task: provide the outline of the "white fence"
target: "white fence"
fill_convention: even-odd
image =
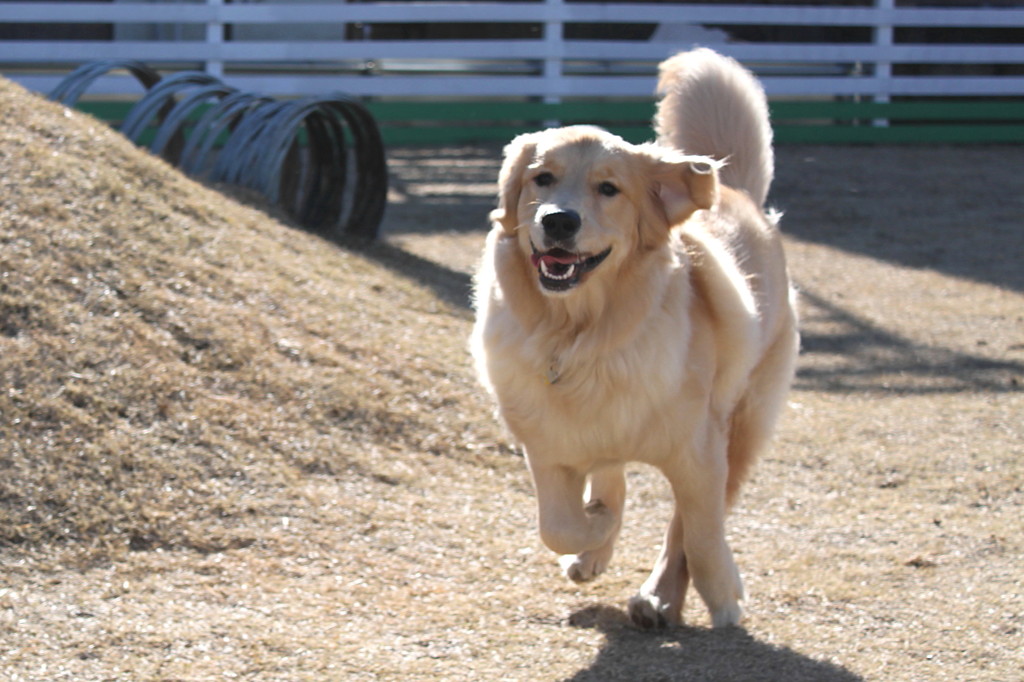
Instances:
[[[702,43],[738,58],[760,73],[770,95],[778,97],[842,97],[886,101],[893,96],[1019,96],[1024,94],[1024,43],[1004,36],[1024,27],[1024,8],[1011,6],[965,8],[905,7],[897,0],[865,0],[863,7],[661,3],[597,3],[544,0],[513,2],[322,2],[275,0],[226,3],[222,0],[164,1],[144,2],[0,2],[0,73],[34,90],[48,93],[75,65],[92,60],[135,59],[156,67],[204,69],[239,89],[283,96],[341,91],[361,97],[528,97],[556,101],[572,98],[641,98],[652,96],[656,63],[677,51]],[[581,25],[650,26],[649,35],[595,39],[573,39],[573,28]],[[93,95],[138,94],[139,86],[125,77],[109,76],[89,89]],[[463,39],[437,39],[438,27],[462,26]],[[408,27],[427,38],[393,39],[397,24]],[[744,39],[744,33],[767,26],[781,28],[772,36]],[[832,36],[830,41],[792,38],[800,31]],[[1001,32],[1003,42],[977,43],[978,37]],[[488,38],[466,39],[465,33],[484,27]]]

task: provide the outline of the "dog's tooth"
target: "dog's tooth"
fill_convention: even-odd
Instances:
[[[571,278],[575,273],[577,265],[575,263],[570,265],[564,274],[558,275],[551,272],[548,267],[545,261],[541,259],[540,266],[541,273],[546,277],[553,280],[565,280]]]

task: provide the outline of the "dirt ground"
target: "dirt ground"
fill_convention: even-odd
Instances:
[[[651,568],[669,512],[667,487],[646,468],[629,470],[630,493],[620,547],[609,573],[591,586],[570,584],[535,535],[531,488],[521,459],[493,423],[488,404],[475,386],[464,348],[471,321],[467,292],[494,195],[500,148],[391,149],[392,185],[382,244],[352,255],[268,221],[246,224],[248,239],[279,249],[232,271],[231,238],[223,227],[210,241],[193,222],[189,238],[214,255],[208,280],[252,286],[285,259],[297,289],[275,284],[265,322],[290,341],[277,355],[316,358],[300,334],[312,318],[322,342],[343,335],[351,364],[332,370],[292,363],[276,379],[282,401],[288,381],[309,414],[318,414],[317,376],[338,379],[372,366],[374,415],[413,414],[417,421],[347,434],[351,421],[322,431],[348,449],[340,467],[313,460],[266,484],[260,457],[284,468],[301,448],[284,417],[233,488],[243,510],[210,508],[209,525],[228,540],[214,545],[127,546],[118,553],[80,542],[0,547],[0,679],[15,680],[651,680],[795,681],[914,680],[1015,682],[1024,668],[1024,279],[1024,195],[1019,184],[1024,152],[1020,147],[786,147],[780,148],[772,203],[782,211],[792,275],[801,292],[803,353],[785,421],[729,520],[730,539],[749,594],[743,628],[712,630],[696,596],[685,607],[686,627],[660,632],[639,631],[629,623],[623,605]],[[366,292],[331,284],[331,263],[368,283]],[[373,318],[372,339],[346,336],[345,324],[362,313]],[[209,194],[197,193],[201,222],[211,222],[221,211]],[[217,400],[241,404],[242,396],[221,385]],[[188,295],[190,273],[182,270],[174,286]],[[40,467],[50,466],[41,451],[21,453]],[[178,465],[176,449],[166,448],[167,469]],[[268,424],[248,425],[256,444]],[[187,211],[170,206],[171,226]],[[412,311],[388,314],[389,300]],[[240,294],[230,308],[245,316]],[[26,341],[12,332],[5,348]]]

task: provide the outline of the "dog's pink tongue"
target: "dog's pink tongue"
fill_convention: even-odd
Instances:
[[[531,255],[531,260],[535,268],[542,262],[549,266],[554,264],[565,265],[570,265],[578,262],[578,257],[573,253],[563,250],[557,250],[542,254],[535,253]]]

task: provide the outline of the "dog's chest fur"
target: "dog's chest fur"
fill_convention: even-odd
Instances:
[[[708,383],[711,379],[694,372],[690,328],[690,286],[682,272],[664,285],[640,323],[616,345],[594,353],[606,332],[599,321],[590,328],[559,335],[543,324],[532,330],[525,329],[512,311],[499,303],[489,313],[483,341],[487,349],[487,370],[502,416],[516,437],[535,455],[557,458],[569,466],[576,457],[582,461],[607,460],[631,460],[654,461],[676,447],[682,421],[702,412],[701,406],[685,405],[682,395],[708,395],[706,390],[686,390],[688,382]]]

